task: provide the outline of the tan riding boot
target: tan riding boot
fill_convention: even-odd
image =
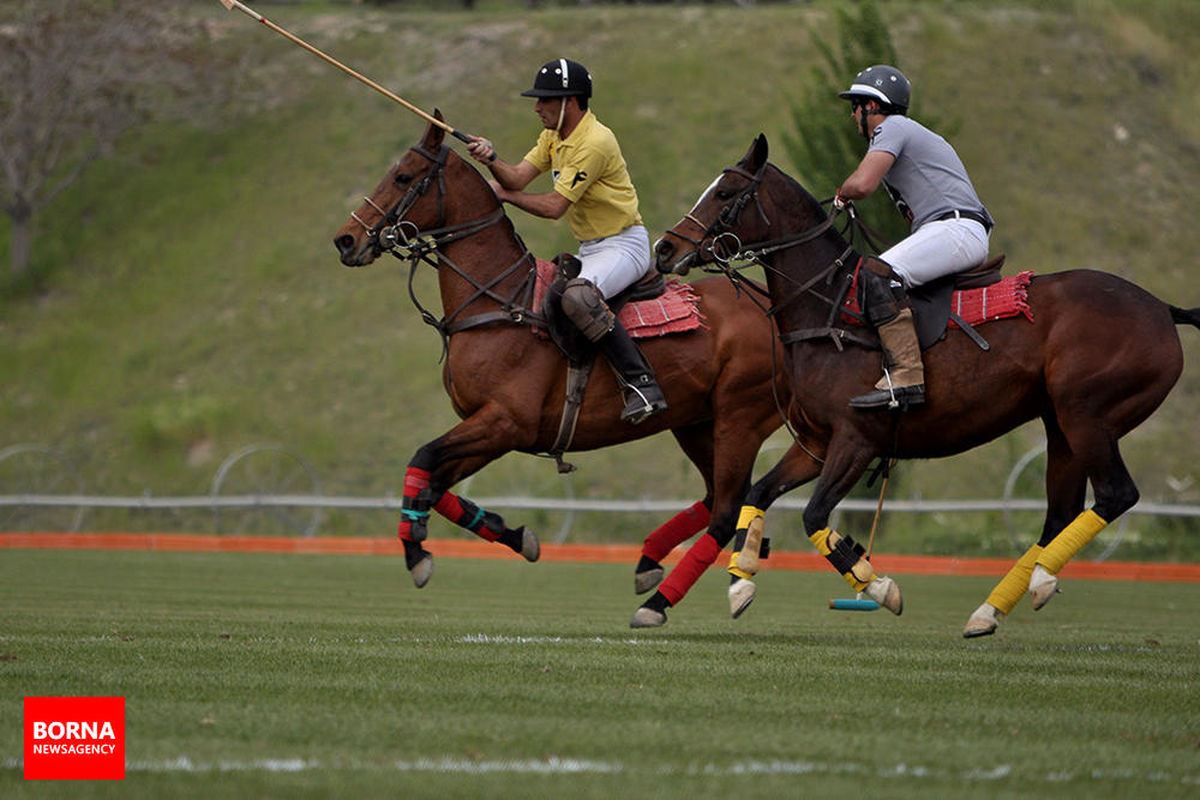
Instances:
[[[876,385],[875,390],[851,399],[850,405],[857,409],[894,408],[904,409],[910,406],[924,403],[924,375],[922,358],[910,308],[903,308],[892,321],[879,325],[878,330],[884,355],[885,375]]]

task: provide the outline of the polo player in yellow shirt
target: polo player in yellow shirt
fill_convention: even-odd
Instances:
[[[473,157],[486,165],[495,179],[489,182],[498,198],[541,218],[558,219],[565,217],[579,243],[580,273],[568,282],[562,294],[562,310],[590,341],[596,342],[618,375],[626,401],[621,417],[635,424],[668,407],[648,361],[605,302],[644,276],[652,269],[649,238],[639,213],[638,198],[615,135],[588,108],[593,79],[579,63],[561,57],[546,63],[535,77],[533,87],[521,95],[536,98],[534,109],[545,128],[522,161],[514,165],[498,158],[491,141],[477,136],[467,148]],[[550,169],[554,180],[551,192],[535,194],[523,191],[533,179]]]

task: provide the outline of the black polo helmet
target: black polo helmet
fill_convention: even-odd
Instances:
[[[840,98],[852,100],[859,98],[867,98],[876,100],[903,114],[907,111],[911,97],[911,85],[907,78],[897,68],[887,65],[874,65],[858,73],[849,89],[838,94]]]
[[[592,94],[592,79],[587,69],[577,62],[562,57],[548,62],[542,66],[535,77],[533,87],[521,93],[524,97],[546,98],[576,96],[590,98]]]

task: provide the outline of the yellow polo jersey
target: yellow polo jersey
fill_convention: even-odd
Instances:
[[[523,158],[542,172],[552,170],[555,191],[573,203],[564,215],[577,241],[587,241],[613,235],[632,225],[641,224],[637,196],[615,135],[588,110],[566,140],[561,139],[557,131],[543,129],[536,144]]]

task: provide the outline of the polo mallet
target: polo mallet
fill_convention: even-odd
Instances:
[[[412,104],[370,79],[350,68],[259,14],[238,0],[218,0],[228,10],[237,9],[335,67],[399,104],[428,122],[441,128],[464,143],[469,144],[473,141],[470,137]]]
[[[829,608],[835,610],[864,611],[873,611],[881,608],[878,603],[870,599],[863,599],[863,593],[859,591],[854,599],[830,599]],[[876,510],[870,531],[868,544],[864,556],[869,562],[873,549],[873,545],[880,519],[886,491],[890,477],[890,465],[883,478]]]

